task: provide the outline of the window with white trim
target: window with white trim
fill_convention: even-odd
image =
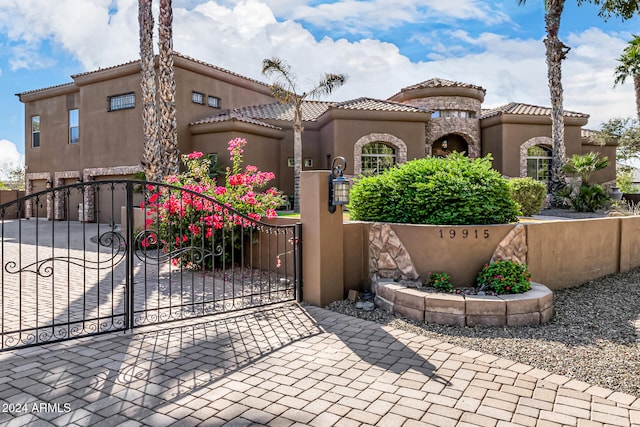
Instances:
[[[79,141],[79,109],[73,109],[69,111],[69,144],[77,144]]]
[[[208,96],[207,99],[208,106],[214,108],[220,108],[220,98],[213,96]]]
[[[204,105],[205,101],[205,95],[202,93],[197,92],[193,91],[192,94],[192,102],[198,104]]]
[[[32,116],[31,118],[32,148],[36,148],[40,147],[40,116]]]
[[[548,182],[550,174],[550,170],[552,157],[552,153],[549,148],[542,146],[532,146],[527,151],[527,176],[543,182]]]
[[[362,147],[361,161],[362,165],[361,172],[363,176],[372,176],[382,173],[383,171],[392,167],[396,164],[396,152],[395,148],[381,142],[371,142]]]

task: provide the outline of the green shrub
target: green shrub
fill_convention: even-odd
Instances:
[[[453,286],[450,281],[450,276],[446,273],[429,273],[429,278],[426,284],[435,288],[439,291],[448,293],[453,291]]]
[[[511,196],[519,205],[524,216],[531,216],[538,213],[542,209],[546,195],[547,189],[545,184],[530,177],[524,178],[514,178],[508,180],[509,191]]]
[[[456,225],[485,224],[501,224],[516,221],[520,212],[516,203],[510,196],[506,180],[496,171],[491,168],[491,156],[471,160],[459,153],[454,153],[444,159],[432,157],[410,161],[405,164],[389,169],[377,176],[361,178],[352,188],[348,207],[351,219],[356,220],[421,224],[452,224]]]
[[[486,291],[491,289],[498,294],[512,293],[512,294],[525,292],[531,289],[530,280],[530,275],[527,265],[510,260],[500,260],[493,263],[485,265],[477,276],[477,286]]]
[[[610,202],[610,196],[600,184],[583,184],[576,190],[571,189],[562,195],[567,197],[572,208],[579,212],[594,212],[607,206]]]

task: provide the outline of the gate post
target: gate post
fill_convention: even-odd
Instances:
[[[121,221],[125,221],[126,227],[126,234],[125,238],[126,244],[126,267],[125,290],[125,329],[132,329],[135,325],[133,324],[134,310],[134,297],[133,293],[134,283],[134,256],[135,252],[134,241],[134,237],[133,186],[132,181],[126,181],[126,218],[121,218]]]
[[[341,206],[337,206],[336,212],[332,214],[328,210],[328,183],[329,171],[302,171],[300,178],[300,209],[302,228],[302,253],[303,297],[305,302],[322,307],[330,303],[344,298],[343,215]]]

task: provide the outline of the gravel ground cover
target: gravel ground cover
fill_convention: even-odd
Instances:
[[[337,312],[373,321],[433,338],[459,346],[495,355],[592,384],[640,397],[640,343],[639,339],[640,291],[640,268],[629,272],[612,275],[586,283],[578,287],[554,291],[555,316],[549,323],[539,326],[517,327],[461,327],[411,321],[380,310],[366,311],[356,308],[355,304],[347,300],[333,303],[327,308]]]

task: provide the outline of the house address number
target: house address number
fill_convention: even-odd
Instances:
[[[489,229],[479,230],[477,229],[470,231],[467,229],[455,230],[457,229],[450,229],[447,231],[439,229],[441,239],[447,238],[453,239],[457,237],[465,239],[469,238],[473,238],[477,239],[481,238],[488,239],[489,237]]]

